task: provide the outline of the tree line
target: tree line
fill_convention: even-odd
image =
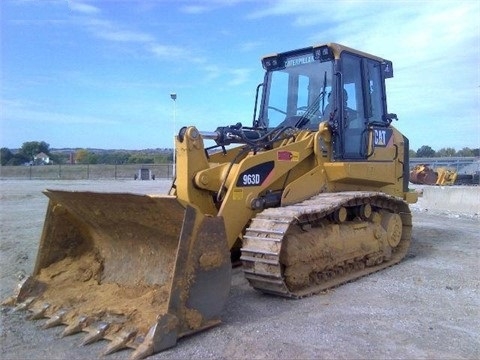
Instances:
[[[410,150],[410,157],[472,157],[476,156],[476,157],[480,156],[480,149],[478,148],[472,149],[468,147],[465,147],[458,151],[451,147],[441,148],[440,150],[436,151],[427,145],[422,145],[417,151],[413,150]]]
[[[172,163],[172,149],[125,150],[81,149],[51,149],[49,144],[43,141],[24,142],[18,150],[12,150],[5,147],[0,149],[1,166],[36,165],[63,164],[152,164]],[[48,163],[37,157],[39,153],[44,153],[49,159]]]
[[[44,161],[35,157],[40,153],[46,154],[50,160],[49,164],[153,164],[172,163],[172,149],[134,150],[103,150],[77,149],[55,150],[51,149],[49,144],[43,141],[31,141],[23,143],[21,147],[16,151],[11,150],[5,147],[0,149],[0,158],[2,166],[14,165],[45,165]],[[409,152],[410,157],[463,157],[480,156],[480,148],[473,149],[465,147],[458,151],[450,147],[442,148],[436,151],[426,144],[415,151],[411,149]]]

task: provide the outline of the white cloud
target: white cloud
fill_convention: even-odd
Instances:
[[[232,79],[228,82],[228,85],[232,86],[236,86],[241,85],[245,83],[249,80],[249,76],[253,70],[249,69],[243,68],[239,68],[237,69],[233,69],[228,72],[232,75]]]
[[[97,34],[101,37],[108,40],[120,42],[132,42],[143,43],[155,41],[154,40],[153,36],[145,33],[135,31],[116,29],[112,29],[112,30]]]
[[[147,32],[129,29],[116,23],[116,22],[97,16],[83,16],[76,19],[77,24],[87,29],[95,37],[112,42],[130,44],[138,44],[143,45],[143,49],[149,53],[160,59],[169,58],[187,58],[188,50],[182,47],[163,44],[159,43],[155,36]]]
[[[95,36],[99,38],[116,42],[126,42],[143,43],[152,42],[155,40],[153,36],[147,33],[125,29],[122,28],[114,23],[110,21],[97,18],[84,18],[80,20],[80,24],[84,26]]]
[[[96,14],[100,13],[100,9],[99,8],[92,5],[76,1],[68,0],[68,5],[69,7],[72,11],[84,14]]]
[[[180,11],[184,12],[184,13],[197,15],[202,14],[216,10],[225,7],[230,7],[243,2],[243,3],[250,2],[255,2],[255,0],[204,0],[194,4],[190,4],[184,5],[180,7]]]
[[[205,66],[202,69],[202,70],[205,74],[205,81],[210,81],[214,80],[218,78],[223,75],[223,71],[218,65],[212,64]]]
[[[185,5],[180,8],[181,11],[188,14],[202,14],[211,10],[209,7],[200,5]]]
[[[227,78],[227,80],[221,82],[230,86],[238,86],[248,82],[250,74],[252,73],[252,69],[244,68],[231,69],[222,67],[218,65],[214,64],[210,64],[201,68],[201,72],[204,73],[204,77],[203,81],[210,82],[222,78]]]
[[[49,110],[44,110],[42,105],[18,100],[2,100],[0,102],[2,109],[2,121],[27,124],[31,123],[50,124],[108,124],[113,125],[119,123],[114,120],[86,115],[62,113]]]
[[[156,43],[151,43],[148,47],[149,51],[159,58],[182,58],[187,56],[187,49],[182,48],[177,46],[164,45]]]
[[[259,41],[250,41],[242,43],[239,46],[239,50],[243,52],[248,52],[256,49],[263,45],[263,43]]]

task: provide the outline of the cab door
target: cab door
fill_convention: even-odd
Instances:
[[[342,159],[353,160],[362,160],[367,158],[367,123],[365,115],[365,106],[363,89],[362,62],[363,58],[349,53],[344,52],[342,55],[342,84],[340,94],[342,106],[341,118],[342,138]]]
[[[345,51],[341,58],[341,75],[339,83],[340,88],[337,92],[341,110],[337,120],[339,128],[335,137],[336,145],[335,159],[359,161],[365,160],[370,156],[374,148],[371,125],[382,126],[388,126],[385,120],[386,107],[384,81],[382,74],[382,64],[378,61],[359,56]]]

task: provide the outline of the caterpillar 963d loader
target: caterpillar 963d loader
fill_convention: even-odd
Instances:
[[[127,347],[135,349],[131,358],[141,358],[175,345],[178,338],[217,325],[227,300],[231,281],[231,258],[238,254],[248,281],[256,290],[291,298],[305,297],[395,264],[405,256],[410,243],[412,222],[408,203],[417,201],[415,193],[409,191],[408,140],[390,124],[396,115],[387,112],[385,80],[393,76],[392,62],[338,44],[330,43],[267,56],[261,60],[266,72],[263,82],[257,88],[252,127],[237,125],[219,127],[213,132],[203,132],[192,126],[181,129],[176,140],[176,176],[168,195],[144,195],[87,192],[45,191],[50,200],[33,275],[21,284],[11,302],[18,309],[26,309],[31,319],[45,319],[43,327],[65,325],[62,335],[86,331],[85,344],[101,339],[111,340],[105,354]],[[203,140],[210,140],[212,146],[206,147]]]

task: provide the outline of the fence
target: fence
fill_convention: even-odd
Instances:
[[[458,172],[463,168],[467,167],[467,166],[480,161],[480,157],[439,157],[437,158],[410,158],[409,166],[410,164],[410,169],[419,164],[428,164],[431,168],[435,169],[439,167],[445,167]]]
[[[145,179],[144,173],[148,173],[151,178],[172,178],[172,163],[167,164],[143,164],[109,165],[102,164],[70,165],[15,166],[0,166],[0,179],[43,179],[48,180],[61,179],[65,180],[106,179]],[[457,171],[469,165],[479,161],[479,157],[472,157],[464,158],[455,157],[451,158],[410,158],[410,170],[417,164],[429,164],[435,168],[445,166]]]
[[[96,164],[74,165],[62,165],[23,166],[0,166],[0,179],[39,179],[52,180],[56,179],[63,180],[83,180],[88,179],[92,180],[101,179],[144,179],[145,169],[147,169],[152,179],[172,178],[172,164],[137,164],[115,165]]]

